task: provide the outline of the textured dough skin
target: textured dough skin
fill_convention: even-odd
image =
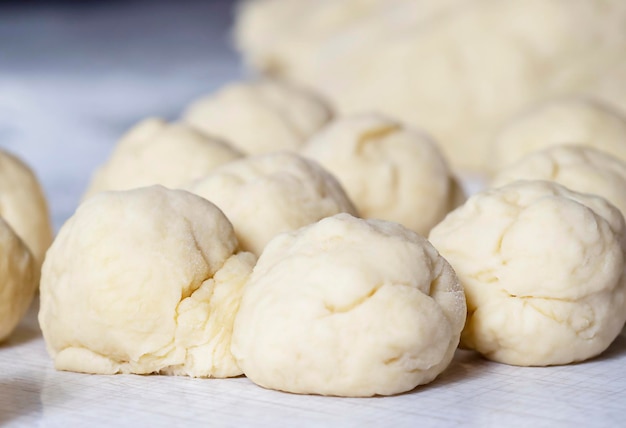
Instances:
[[[31,302],[37,286],[38,270],[37,263],[29,250],[24,243],[4,220],[0,217],[0,342],[7,338],[15,328],[27,310]]]
[[[62,228],[50,249],[43,266],[39,320],[47,347],[57,369],[100,374],[131,373],[141,374],[156,373],[183,374],[196,377],[221,377],[234,376],[242,374],[230,353],[230,334],[242,287],[255,262],[255,257],[248,253],[233,254],[237,244],[231,224],[213,204],[189,192],[154,186],[129,191],[100,193],[84,202]]]
[[[302,154],[316,161],[337,177],[363,217],[395,221],[423,235],[444,218],[447,213],[461,203],[465,197],[438,148],[426,135],[406,127],[389,118],[374,114],[362,114],[336,120],[315,136],[302,148]]]
[[[332,113],[327,104],[316,95],[294,85],[273,80],[263,80],[251,82],[234,83],[224,87],[216,93],[195,101],[184,113],[183,120],[205,133],[226,139],[238,149],[247,154],[258,154],[281,150],[295,150],[331,119]]]
[[[582,0],[432,0],[428,1],[406,0],[312,0],[295,2],[303,5],[299,13],[292,0],[260,1],[256,8],[242,8],[238,20],[243,24],[255,18],[264,19],[268,16],[258,12],[265,5],[280,17],[276,26],[256,25],[248,30],[266,31],[255,36],[263,45],[239,42],[239,48],[251,64],[270,73],[308,86],[326,96],[341,115],[372,109],[397,117],[404,122],[424,128],[441,143],[446,155],[456,168],[483,170],[490,164],[489,148],[494,133],[503,122],[517,112],[545,99],[570,94],[596,95],[613,104],[624,105],[624,74],[618,71],[606,74],[626,49],[626,3],[621,0],[596,1]],[[283,20],[278,4],[291,9]],[[242,35],[238,40],[251,40],[250,35]]]
[[[213,173],[189,185],[189,190],[215,203],[226,215],[233,225],[242,250],[260,255],[264,247],[275,235],[302,227],[338,213],[345,212],[356,215],[356,210],[341,186],[333,176],[313,161],[289,152],[277,152],[261,155],[253,156],[232,162],[217,169]]]
[[[241,153],[225,142],[204,135],[183,123],[167,123],[161,119],[151,118],[142,121],[125,134],[117,145],[108,161],[96,171],[83,199],[102,191],[113,190],[125,190],[158,184],[171,188],[177,188],[190,181],[202,177],[218,166],[241,157]]]
[[[0,216],[10,225],[13,230],[24,242],[36,260],[36,275],[38,283],[39,271],[46,252],[53,239],[53,232],[47,202],[39,181],[30,168],[16,157],[0,149]]]
[[[585,146],[567,145],[550,147],[546,149],[530,153],[495,175],[490,183],[491,187],[500,187],[518,180],[545,180],[555,182],[577,192],[593,194],[603,197],[621,211],[626,217],[626,163],[606,153]]]
[[[264,387],[296,393],[347,396],[391,395],[407,391],[431,381],[448,366],[457,347],[466,312],[465,299],[452,268],[424,238],[396,223],[355,218],[347,214],[339,214],[294,232],[279,235],[265,248],[245,288],[233,335],[232,351],[245,374],[254,382]]]
[[[492,150],[492,169],[501,169],[509,166],[529,153],[550,147],[564,144],[581,145],[606,152],[626,162],[626,118],[608,105],[586,98],[570,98],[554,100],[534,107],[511,120],[503,128],[496,137]]]
[[[461,344],[476,350],[491,360],[519,366],[541,366],[563,364],[586,360],[603,352],[620,332],[626,318],[626,286],[624,256],[626,237],[623,217],[617,209],[601,197],[573,192],[555,183],[540,181],[518,181],[503,187],[476,194],[431,231],[429,239],[454,268],[466,293],[468,309],[468,318],[461,337]]]

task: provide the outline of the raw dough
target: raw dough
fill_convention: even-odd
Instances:
[[[183,120],[209,135],[214,135],[228,140],[238,149],[247,154],[257,154],[280,150],[295,150],[305,142],[307,138],[313,134],[329,121],[332,115],[330,108],[317,96],[294,85],[272,80],[229,84],[214,94],[194,102],[184,114]]]
[[[339,214],[293,232],[281,234],[271,241],[261,256],[245,289],[233,334],[232,350],[245,374],[254,382],[264,387],[297,393],[349,396],[389,395],[404,392],[431,381],[448,366],[457,347],[466,312],[465,299],[452,268],[424,238],[396,223],[355,218],[347,214]]]
[[[0,246],[2,253],[0,260],[0,342],[9,336],[25,313],[31,302],[37,286],[38,270],[37,263],[29,250],[23,242],[6,222],[0,217]]]
[[[514,118],[500,131],[495,140],[492,152],[492,170],[506,168],[526,154],[552,146],[566,144],[582,145],[600,150],[613,155],[626,162],[626,118],[607,105],[586,98],[573,98],[554,100],[533,108],[519,116]]]
[[[601,197],[573,192],[555,183],[543,181],[522,181],[476,194],[431,231],[429,239],[454,268],[467,295],[468,319],[461,337],[461,344],[476,350],[491,360],[520,366],[539,366],[570,363],[587,359],[602,353],[619,333],[626,319],[626,284],[624,254],[626,247],[626,233],[623,217],[617,209]]]
[[[24,242],[30,250],[36,261],[36,277],[38,282],[39,273],[45,254],[53,239],[53,231],[50,219],[48,207],[44,192],[37,178],[30,168],[16,157],[0,149],[0,216],[10,225],[13,230]]]
[[[372,114],[362,114],[336,120],[310,140],[300,153],[315,160],[337,177],[363,217],[381,219],[398,222],[421,234],[425,234],[449,212],[464,200],[464,195],[437,147],[426,135],[406,127],[388,117]]]
[[[491,182],[491,187],[500,187],[517,180],[546,180],[555,182],[577,192],[594,194],[603,197],[616,206],[626,217],[626,163],[608,154],[588,147],[572,145],[565,145],[561,146],[555,146],[526,155],[518,161],[498,173]]]
[[[49,251],[43,267],[39,320],[47,347],[57,369],[100,374],[130,373],[145,374],[154,372],[202,377],[224,377],[240,375],[240,371],[230,352],[232,324],[239,303],[241,290],[256,259],[251,253],[232,254],[238,245],[231,224],[217,207],[202,198],[182,190],[168,190],[158,185],[129,191],[100,193],[84,202],[62,228]]]
[[[626,3],[622,0],[591,1],[586,0],[309,0],[259,1],[256,7],[242,8],[239,17],[239,47],[248,63],[266,72],[313,88],[329,99],[341,115],[352,114],[373,109],[427,130],[441,143],[445,153],[455,167],[476,170],[488,167],[491,138],[503,121],[535,103],[557,96],[572,94],[598,95],[605,101],[624,106],[623,90],[607,92],[606,88],[626,86],[625,74],[610,71],[626,49]],[[254,38],[258,43],[247,43]]]
[[[286,152],[277,152],[268,154],[253,156],[232,162],[217,169],[211,174],[189,186],[189,190],[215,203],[226,215],[233,224],[242,249],[260,255],[264,247],[278,233],[294,230],[341,212],[356,214],[356,210],[336,179],[316,163],[295,154]]]
[[[176,188],[190,181],[204,176],[217,166],[241,157],[241,153],[223,141],[208,137],[195,130],[183,123],[167,123],[161,119],[151,118],[142,121],[125,134],[115,148],[110,158],[94,175],[84,198],[105,190],[125,190],[157,184],[172,188]]]

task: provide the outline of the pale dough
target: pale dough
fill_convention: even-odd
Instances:
[[[8,337],[15,328],[20,320],[24,315],[30,304],[38,284],[37,280],[38,266],[36,261],[22,240],[15,234],[13,229],[0,217],[0,247],[2,251],[2,257],[0,257],[0,342]]]
[[[224,377],[241,375],[240,370],[230,352],[232,325],[239,303],[241,290],[255,262],[255,257],[249,253],[233,254],[238,244],[231,225],[221,211],[208,201],[185,191],[154,186],[128,191],[100,193],[84,202],[62,228],[47,255],[42,272],[39,321],[47,347],[57,369],[100,374],[131,373],[141,374],[160,373],[205,377]]]
[[[597,95],[607,102],[624,105],[624,74],[614,66],[626,49],[626,2],[619,0],[593,1],[583,0],[309,0],[262,0],[240,9],[238,17],[238,46],[248,63],[258,69],[312,88],[328,98],[341,116],[374,109],[425,129],[441,143],[447,156],[456,168],[479,170],[489,167],[489,148],[493,135],[502,123],[516,113],[538,102],[557,96],[573,94]]]
[[[540,366],[569,363],[586,360],[603,352],[620,332],[626,319],[626,284],[624,254],[626,247],[626,233],[623,215],[603,198],[571,191],[555,183],[544,181],[520,181],[476,194],[431,231],[429,239],[455,270],[466,293],[468,310],[467,321],[461,337],[461,344],[476,350],[491,360],[520,366]]]
[[[241,157],[241,153],[223,141],[206,136],[183,123],[168,123],[158,118],[150,118],[142,121],[124,135],[114,149],[108,161],[95,172],[84,198],[105,190],[125,190],[157,184],[172,188],[176,188],[192,180],[202,177],[218,166]]]
[[[389,395],[404,392],[431,381],[448,366],[456,349],[466,310],[464,294],[451,267],[424,238],[396,223],[355,218],[347,214],[339,214],[293,232],[281,234],[271,241],[261,256],[245,289],[233,332],[232,351],[246,376],[263,387],[296,393],[347,396]]]
[[[23,241],[30,250],[36,261],[36,277],[39,278],[39,273],[45,254],[53,239],[53,231],[50,219],[48,207],[44,192],[36,176],[28,166],[16,157],[0,149],[0,215]]]
[[[589,147],[606,152],[626,162],[626,117],[607,105],[587,98],[567,98],[554,100],[534,107],[509,121],[497,135],[492,148],[491,169],[496,172],[500,169],[505,169],[525,155],[538,150],[557,145],[569,144]]]
[[[577,192],[593,194],[603,197],[618,208],[626,216],[626,163],[606,153],[585,146],[567,145],[550,147],[546,149],[530,153],[508,167],[501,170],[491,181],[491,187],[499,187],[518,180],[546,180],[555,182]]]
[[[361,114],[338,119],[312,138],[302,149],[301,154],[315,160],[337,177],[363,217],[395,221],[421,234],[425,234],[451,210],[464,200],[464,195],[435,143],[426,135],[384,116],[373,114]]]
[[[278,152],[261,155],[252,156],[224,165],[205,177],[191,184],[188,189],[216,204],[232,222],[242,249],[259,255],[267,243],[279,233],[293,230],[341,212],[356,214],[356,210],[341,186],[333,176],[313,161],[290,152]]]
[[[257,154],[280,150],[295,150],[305,142],[307,138],[313,134],[329,121],[332,116],[330,108],[317,95],[294,85],[274,80],[263,80],[259,81],[234,83],[222,88],[214,94],[198,100],[187,109],[182,119],[206,134],[226,139],[245,154]]]

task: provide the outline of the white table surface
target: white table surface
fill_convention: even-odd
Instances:
[[[0,425],[5,426],[306,426],[390,426],[605,427],[626,426],[626,337],[622,336],[599,358],[577,365],[543,368],[519,368],[488,362],[471,352],[459,351],[449,369],[433,383],[400,396],[359,399],[301,396],[265,390],[242,378],[222,380],[158,376],[100,376],[54,371],[36,321],[37,301],[9,341],[0,345]],[[155,115],[173,119],[190,100],[242,75],[242,69],[235,53],[229,48],[230,5],[228,1],[182,2],[95,2],[79,8],[68,1],[59,5],[0,4],[0,147],[16,152],[33,167],[43,183],[50,203],[56,229],[72,214],[95,166],[104,160],[119,135],[140,118]]]

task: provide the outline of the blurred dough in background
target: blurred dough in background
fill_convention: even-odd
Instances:
[[[626,78],[619,58],[626,50],[626,3],[621,0],[594,1],[582,0],[343,0],[249,0],[240,5],[235,34],[238,46],[249,65],[263,73],[286,78],[317,90],[331,101],[341,115],[374,109],[425,129],[439,141],[455,167],[475,171],[484,170],[489,160],[488,147],[495,131],[507,118],[537,102],[568,94],[595,94],[602,100],[622,107],[626,105],[625,95]]]
[[[4,220],[0,217],[0,247],[2,251],[0,259],[0,342],[10,335],[26,312],[31,302],[38,284],[38,268],[37,263],[24,243]]]
[[[488,166],[494,171],[507,167],[527,154],[547,147],[564,144],[572,144],[586,146],[597,149],[612,155],[626,162],[626,117],[607,105],[587,98],[568,98],[552,100],[532,108],[514,117],[504,125],[494,140],[491,153],[491,162]]]
[[[223,87],[215,93],[200,99],[190,105],[183,115],[183,120],[208,135],[223,138],[245,154],[257,154],[280,150],[296,150],[313,134],[331,119],[332,113],[327,104],[318,96],[300,87],[275,80],[262,80],[251,82],[233,83]]]
[[[233,224],[241,249],[260,255],[268,242],[275,236],[280,233],[294,230],[333,215],[344,212],[357,215],[357,211],[336,178],[313,161],[289,152],[277,152],[247,157],[220,167],[205,177],[191,184],[188,189],[216,204],[226,215]]]
[[[95,172],[84,198],[99,192],[109,190],[125,190],[157,184],[172,188],[178,187],[207,174],[217,166],[228,162],[243,156],[240,152],[223,141],[206,136],[183,123],[168,123],[160,119],[150,118],[142,121],[125,134],[115,147],[109,160]]]
[[[564,145],[549,148],[528,154],[517,162],[500,171],[493,179],[491,183],[491,187],[500,187],[518,180],[545,180],[555,182],[577,192],[592,194],[601,196],[614,205],[626,216],[626,163],[608,154],[588,147],[571,145]]]
[[[302,149],[302,154],[316,161],[338,178],[363,218],[374,218],[397,222],[425,236],[451,210],[463,203],[465,197],[456,179],[452,174],[437,145],[425,134],[384,116],[375,114],[360,114],[337,119],[312,138]]]
[[[53,239],[53,234],[47,202],[41,185],[32,170],[18,158],[0,149],[0,215],[23,241],[30,250],[35,259],[36,271],[36,282],[38,282],[39,273],[45,254]]]

